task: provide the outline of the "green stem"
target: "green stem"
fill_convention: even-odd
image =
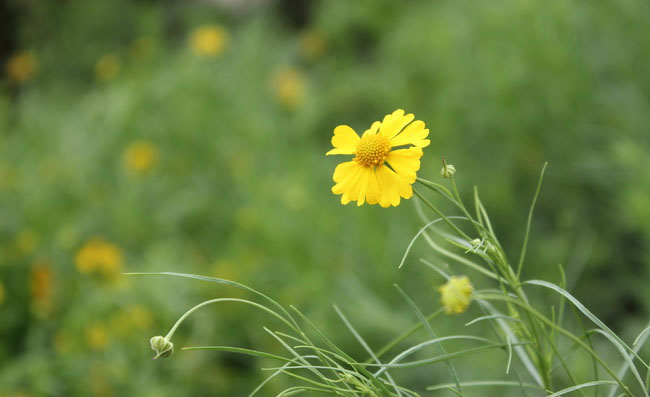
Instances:
[[[397,337],[388,343],[383,347],[376,353],[378,359],[395,346],[410,336],[423,327],[423,322],[417,322],[417,323]],[[444,311],[444,306],[436,311],[430,314],[426,319],[427,323],[432,320]],[[369,363],[372,359],[368,359],[365,363]]]
[[[174,325],[170,330],[165,337],[166,340],[170,340],[181,323],[191,314],[197,310],[202,307],[213,303],[224,302],[234,302],[245,303],[251,305],[260,309],[270,314],[278,319],[288,326],[289,328],[298,333],[298,331],[294,328],[293,324],[272,310],[258,303],[242,299],[234,298],[217,298],[200,303],[190,309],[179,318]]]
[[[457,233],[468,241],[472,239],[459,228],[446,216],[436,207],[427,200],[417,189],[413,189],[414,193],[431,209],[451,227]]]
[[[620,386],[627,395],[632,396],[629,389],[596,353],[593,349],[592,349],[579,338],[570,332],[561,327],[558,326],[546,317],[524,302],[518,300],[508,296],[486,294],[484,295],[477,295],[477,299],[494,300],[499,300],[509,302],[519,306],[550,327],[553,328],[570,339],[593,357],[608,373]]]

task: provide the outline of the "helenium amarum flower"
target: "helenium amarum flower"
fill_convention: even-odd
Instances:
[[[420,167],[420,159],[423,153],[422,148],[431,144],[427,138],[429,131],[421,120],[414,121],[414,114],[405,114],[401,108],[390,114],[385,116],[383,120],[374,122],[360,138],[350,126],[342,125],[335,128],[332,140],[333,149],[327,152],[327,155],[339,154],[356,155],[352,160],[338,165],[334,172],[333,179],[336,183],[332,188],[333,194],[341,194],[341,203],[345,204],[355,200],[359,207],[365,203],[378,204],[385,208],[399,205],[401,197],[407,199],[413,196],[412,184],[416,181],[416,172]]]
[[[447,314],[459,314],[465,312],[471,301],[471,296],[473,292],[473,287],[468,277],[466,276],[454,276],[447,280],[449,281],[438,289],[441,294],[441,302],[444,307]]]

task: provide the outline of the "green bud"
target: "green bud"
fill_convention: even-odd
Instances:
[[[173,354],[173,343],[164,337],[162,336],[155,336],[150,339],[150,344],[152,349],[156,352],[156,356],[152,359],[155,359],[169,357]]]
[[[444,178],[450,179],[448,178],[450,178],[454,175],[456,171],[454,166],[450,164],[443,163],[443,166],[440,171],[440,175]]]

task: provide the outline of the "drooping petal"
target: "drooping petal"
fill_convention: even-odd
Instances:
[[[339,154],[352,154],[356,151],[356,147],[360,140],[360,138],[354,130],[350,127],[346,125],[339,125],[334,130],[334,135],[332,138],[331,142],[334,148],[326,153],[326,155]]]
[[[376,168],[378,180],[382,193],[382,199],[380,203],[388,201],[391,205],[395,206],[399,205],[400,197],[407,198],[405,199],[411,198],[413,194],[411,185],[402,179],[392,170],[385,166],[381,166]]]
[[[408,114],[404,115],[404,110],[398,109],[390,115],[386,116],[383,121],[380,128],[380,133],[390,139],[396,135],[409,123],[414,119],[414,114]]]
[[[387,156],[386,161],[395,172],[406,182],[410,184],[414,183],[416,179],[416,171],[418,171],[420,167],[420,159],[423,154],[422,149],[418,147],[412,147],[407,149],[402,149],[391,151]]]
[[[381,196],[381,192],[378,183],[377,176],[375,170],[371,170],[366,195],[366,202],[369,204],[377,204]]]
[[[355,179],[361,170],[362,167],[355,161],[350,161],[343,163],[339,164],[336,169],[333,178],[336,183],[332,188],[332,192],[335,194],[341,194],[347,191],[351,182]]]
[[[350,202],[358,199],[360,187],[361,187],[360,181],[366,168],[354,161],[343,163],[337,167],[338,173],[335,171],[336,176],[338,180],[334,180],[338,183],[332,187],[332,192],[335,194],[342,194],[341,200],[342,204],[346,204]]]
[[[355,167],[359,165],[356,161],[349,161],[340,164],[336,167],[334,172],[333,177],[334,182],[340,182],[348,175],[353,171]]]
[[[357,201],[357,206],[363,205],[366,201],[367,192],[371,177],[374,173],[373,169],[369,167],[365,167],[361,174],[359,182],[359,189]]]
[[[425,139],[428,136],[429,130],[425,128],[424,121],[416,120],[405,128],[402,132],[392,138],[390,142],[392,147],[396,147],[406,145],[413,145],[422,148],[428,146],[431,140]]]

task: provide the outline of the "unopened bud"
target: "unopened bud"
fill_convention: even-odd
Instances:
[[[456,171],[454,166],[453,165],[444,163],[443,166],[440,171],[440,175],[444,178],[450,179],[448,178],[450,178],[454,175]]]
[[[155,336],[150,339],[151,348],[156,352],[156,356],[152,359],[164,358],[169,357],[173,354],[173,343],[164,337],[162,336]]]

